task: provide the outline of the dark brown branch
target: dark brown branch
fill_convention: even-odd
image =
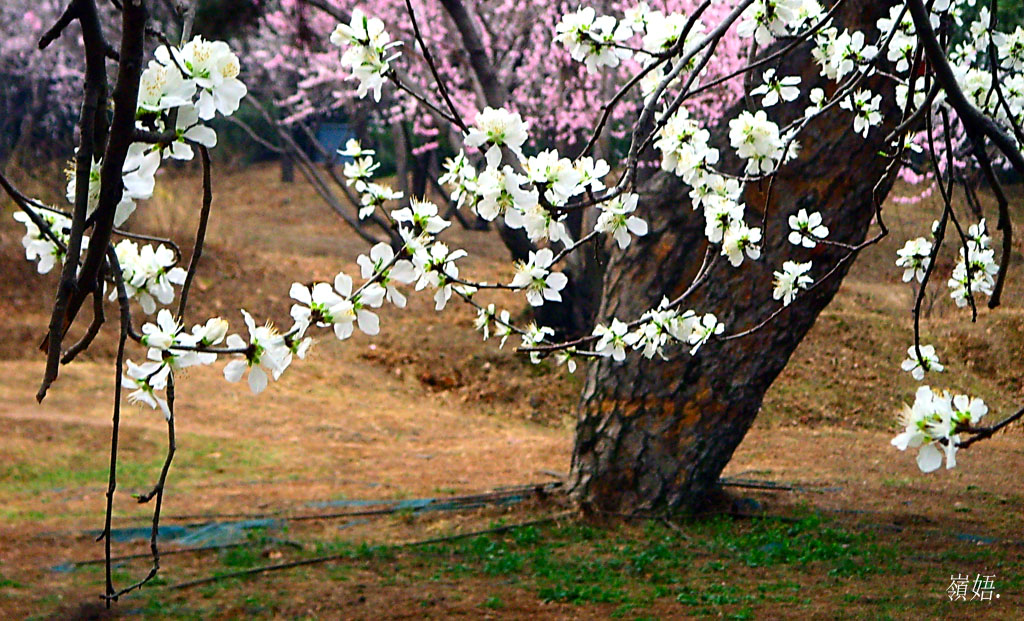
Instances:
[[[99,537],[104,540],[105,575],[106,583],[105,595],[109,596],[115,593],[112,576],[111,549],[111,524],[113,509],[113,500],[116,488],[117,463],[119,438],[120,409],[125,346],[129,331],[131,320],[127,297],[122,283],[118,291],[118,299],[120,310],[120,330],[115,368],[115,382],[110,451],[108,482],[106,497],[104,529]],[[116,281],[121,281],[121,272],[114,252],[110,251],[111,260],[110,267]],[[110,607],[110,599],[105,601]]]
[[[445,81],[440,75],[429,49],[420,32],[415,13],[410,0],[405,0],[406,7],[413,27],[414,35],[422,50],[424,59],[427,63],[437,85],[439,92],[446,103],[451,113],[452,119],[460,128],[464,133],[470,130],[462,119],[460,114],[450,97]]]
[[[59,372],[61,345],[67,327],[73,296],[79,308],[87,293],[81,293],[80,276],[76,272],[81,251],[89,201],[90,172],[95,152],[103,147],[99,143],[106,135],[104,114],[107,83],[102,32],[94,0],[75,0],[75,12],[81,26],[86,59],[84,97],[78,124],[80,141],[76,158],[76,189],[72,222],[67,249],[67,257],[63,266],[48,327],[47,335],[40,347],[47,355],[46,369],[35,399],[41,402]],[[97,275],[101,264],[96,261],[94,269]],[[105,242],[100,245],[101,252],[106,246]]]
[[[105,320],[104,311],[104,307],[103,292],[102,288],[97,288],[93,293],[93,320],[86,332],[80,340],[69,348],[64,354],[61,360],[61,364],[68,364],[76,358],[78,354],[86,350],[92,343],[99,332]]]
[[[965,433],[973,434],[970,438],[958,444],[958,448],[963,449],[969,448],[973,444],[979,441],[989,438],[1002,429],[1014,422],[1024,417],[1024,406],[1018,411],[996,424],[988,427],[976,428],[969,428],[964,430]]]
[[[195,242],[185,281],[182,287],[177,314],[178,322],[183,321],[187,304],[189,292],[201,259],[212,205],[212,184],[211,161],[207,147],[199,146],[203,169],[203,197],[199,223],[196,234]]]
[[[43,50],[59,37],[66,28],[75,20],[79,17],[79,0],[72,0],[54,25],[44,33],[38,42],[38,49]]]
[[[907,0],[907,6],[912,16],[919,41],[933,70],[936,79],[946,93],[948,102],[956,111],[968,134],[979,134],[988,137],[1007,159],[1018,174],[1024,175],[1024,158],[1011,137],[1006,134],[994,121],[986,116],[969,102],[960,87],[943,50],[931,26],[929,14],[921,0]]]

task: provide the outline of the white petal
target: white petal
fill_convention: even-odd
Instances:
[[[312,301],[311,293],[308,288],[299,283],[293,283],[289,291],[290,297],[308,306]]]
[[[253,394],[259,394],[266,388],[269,380],[265,371],[259,366],[253,366],[249,372],[248,383]]]
[[[224,376],[227,381],[234,383],[240,380],[248,366],[247,361],[243,359],[236,359],[228,363],[224,368]],[[229,338],[229,345],[230,343],[230,336]]]
[[[365,310],[360,310],[357,314],[358,323],[360,330],[366,334],[371,336],[379,334],[379,319],[376,314]]]
[[[927,473],[937,470],[942,464],[943,458],[942,453],[933,443],[921,447],[917,456],[917,463],[921,471]]]

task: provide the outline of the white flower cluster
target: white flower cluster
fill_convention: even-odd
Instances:
[[[835,27],[821,29],[815,37],[815,48],[811,51],[822,75],[837,82],[874,60],[878,53],[878,47],[868,43],[863,31],[856,31],[852,33],[846,30],[840,32]]]
[[[824,12],[817,0],[755,0],[743,13],[744,21],[740,23],[737,32],[741,37],[754,39],[759,46],[769,45],[775,38],[797,33],[807,24],[815,22]]]
[[[15,220],[22,223],[27,230],[21,241],[25,249],[25,256],[28,261],[38,261],[37,266],[38,273],[43,274],[50,272],[56,264],[63,263],[65,250],[68,242],[71,223],[70,219],[60,213],[38,209],[32,211],[44,221],[49,230],[61,244],[60,246],[49,236],[40,229],[28,214],[22,211],[15,212],[13,216]],[[83,248],[88,247],[88,237],[83,237]]]
[[[525,291],[528,302],[533,306],[542,306],[545,300],[552,301],[561,301],[560,291],[568,284],[568,277],[562,272],[553,272],[549,270],[554,258],[553,252],[547,247],[534,252],[530,252],[527,261],[520,263],[510,286]]]
[[[752,91],[750,95],[763,95],[762,104],[765,108],[777,105],[780,101],[789,102],[795,101],[800,95],[799,85],[801,81],[800,76],[788,76],[777,79],[774,69],[768,69],[763,75],[763,83]]]
[[[985,218],[970,226],[965,235],[966,243],[960,247],[958,261],[948,282],[951,297],[959,308],[967,306],[972,298],[978,294],[991,295],[995,284],[995,275],[999,272],[999,267],[995,260],[995,251],[991,247]],[[933,250],[933,243],[922,237],[907,241],[897,253],[898,257],[896,265],[904,268],[903,281],[908,282],[915,278],[921,283],[931,263],[930,256]]]
[[[764,110],[759,110],[754,113],[744,111],[736,118],[729,122],[730,131],[729,135],[731,146],[736,149],[739,156],[747,161],[745,172],[749,175],[756,175],[772,173],[783,158],[784,142],[780,134],[778,125],[770,120]]]
[[[933,247],[933,243],[922,236],[908,241],[897,253],[898,257],[896,263],[897,267],[904,267],[904,272],[902,278],[903,282],[909,282],[916,278],[918,282],[922,282],[931,262],[931,255]]]
[[[601,66],[614,67],[618,66],[621,60],[631,56],[630,50],[620,46],[634,34],[632,28],[624,22],[620,23],[612,16],[596,16],[595,10],[590,7],[581,7],[574,13],[565,14],[556,26],[555,41],[564,45],[574,60],[585,63],[588,72],[595,73],[599,72]]]
[[[673,342],[690,345],[690,355],[695,355],[701,347],[713,337],[723,333],[724,325],[712,314],[698,315],[692,310],[687,310],[681,313],[670,305],[670,301],[664,298],[658,308],[647,311],[635,324],[635,328],[630,332],[631,325],[614,318],[609,325],[598,324],[592,332],[597,339],[594,350],[598,355],[609,356],[617,362],[625,359],[627,347],[641,352],[644,357],[650,359],[657,355],[664,359],[666,347]]]
[[[784,306],[789,306],[799,291],[806,289],[810,286],[813,280],[808,274],[813,266],[811,262],[800,263],[792,261],[786,261],[783,265],[783,270],[774,272],[774,278],[773,299],[782,300]]]
[[[175,266],[177,258],[171,249],[162,244],[155,247],[149,243],[140,247],[130,239],[124,239],[115,246],[115,251],[121,270],[126,291],[130,299],[136,299],[146,314],[153,314],[156,310],[157,304],[169,305],[174,299],[173,285],[183,286],[187,273],[180,267]],[[117,290],[111,290],[109,297],[112,301],[117,298]]]
[[[923,345],[919,346],[920,356],[918,356],[918,347],[912,345],[907,350],[908,358],[901,363],[902,370],[910,372],[913,378],[918,381],[922,381],[926,373],[931,371],[938,372],[944,371],[944,366],[940,363],[935,351],[934,345]]]
[[[595,231],[609,235],[616,241],[620,249],[625,249],[631,241],[631,234],[640,237],[648,234],[648,222],[632,214],[636,211],[639,196],[633,192],[615,198],[598,206],[602,210],[595,225]]]
[[[871,127],[881,124],[882,118],[880,111],[881,95],[872,93],[866,90],[859,90],[840,102],[840,107],[854,112],[854,131],[866,138]]]
[[[990,246],[990,239],[986,229],[986,223],[983,218],[978,224],[970,226],[966,235],[966,246],[960,248],[958,261],[948,282],[951,297],[960,308],[967,305],[970,297],[979,294],[991,295],[995,284],[994,277],[999,272],[999,267],[995,261],[995,252]]]
[[[390,63],[400,54],[396,51],[392,54],[392,50],[402,42],[393,42],[381,19],[366,16],[358,7],[352,11],[350,24],[338,24],[330,38],[331,43],[344,49],[341,61],[351,72],[351,77],[358,81],[357,96],[363,99],[371,90],[375,101],[380,101],[382,87],[391,68]]]
[[[973,426],[988,413],[988,408],[982,400],[961,394],[953,396],[947,390],[940,393],[927,386],[922,386],[917,389],[913,406],[905,406],[901,415],[901,423],[905,430],[892,439],[891,444],[902,451],[911,448],[918,448],[917,463],[922,472],[931,472],[941,467],[944,454],[947,470],[956,466],[956,453],[960,444],[960,433]]]
[[[353,161],[343,164],[343,174],[347,179],[347,184],[353,186],[360,195],[360,207],[358,211],[358,218],[363,219],[368,218],[376,211],[390,201],[402,199],[404,194],[389,187],[371,181],[375,172],[381,165],[373,160],[374,150],[363,148],[357,139],[349,139],[346,143],[345,148],[338,151],[340,155],[350,157]]]
[[[160,46],[155,53],[155,58],[141,74],[137,116],[139,129],[171,135],[168,140],[159,144],[137,142],[130,145],[123,169],[124,193],[115,216],[115,226],[123,223],[135,209],[135,201],[151,198],[155,185],[155,175],[163,159],[191,160],[194,156],[192,144],[212,148],[217,144],[216,131],[203,124],[219,114],[226,117],[235,113],[248,90],[238,78],[240,71],[239,58],[224,41],[208,41],[197,35],[182,47]],[[99,186],[99,175],[95,173],[95,179],[90,175],[90,200],[94,181]],[[73,200],[74,184],[74,178],[68,188],[68,200]],[[173,118],[174,128],[169,129]]]
[[[167,418],[173,416],[167,402],[158,392],[165,390],[173,373],[192,366],[210,364],[216,361],[217,354],[195,351],[199,346],[207,347],[219,344],[223,341],[228,329],[227,322],[219,318],[212,318],[206,324],[194,326],[191,333],[185,332],[182,326],[169,310],[163,309],[158,313],[156,323],[148,323],[142,326],[142,344],[148,347],[146,363],[137,364],[130,360],[126,361],[125,382],[135,389],[127,395],[130,402],[146,404],[152,408],[162,410]]]

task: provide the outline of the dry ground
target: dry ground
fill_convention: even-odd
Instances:
[[[930,616],[1012,618],[1024,598],[1020,525],[1024,503],[1017,474],[1024,461],[1024,443],[1017,428],[962,457],[959,469],[922,477],[909,455],[896,455],[888,444],[898,403],[912,396],[914,381],[894,370],[910,341],[910,287],[899,285],[894,248],[928,229],[922,207],[891,207],[892,237],[864,255],[766,400],[761,417],[726,471],[729,476],[797,485],[796,491],[739,489],[743,512],[764,510],[781,521],[685,522],[678,531],[655,524],[600,524],[595,535],[579,536],[581,525],[568,521],[425,549],[347,548],[347,542],[396,543],[532,519],[561,511],[556,498],[462,512],[400,513],[378,518],[289,522],[284,531],[257,532],[251,547],[165,557],[161,585],[235,569],[347,549],[343,561],[184,590],[149,588],[117,605],[117,614],[182,617],[471,618],[565,618],[730,616],[736,618],[886,617]],[[380,338],[320,339],[309,357],[257,399],[243,386],[227,385],[216,369],[195,370],[179,382],[179,450],[170,478],[166,525],[184,524],[227,515],[291,515],[324,512],[314,503],[342,499],[401,499],[456,496],[524,483],[547,482],[569,466],[574,398],[580,381],[546,364],[534,367],[472,333],[472,313],[460,306],[435,314],[427,296],[413,296],[408,313],[383,312]],[[101,526],[108,451],[113,340],[108,334],[63,373],[43,406],[32,401],[42,364],[30,345],[39,338],[55,276],[39,277],[21,255],[19,227],[5,214],[0,220],[0,415],[6,433],[0,438],[0,606],[4,617],[90,616],[103,578],[92,564],[68,572],[66,564],[98,557],[103,549],[84,532]],[[196,318],[221,313],[238,325],[237,307],[285,321],[289,282],[329,278],[340,269],[355,273],[354,257],[365,248],[302,184],[280,184],[272,167],[217,175],[214,222],[192,309]],[[1024,401],[1024,314],[1019,272],[998,311],[983,310],[975,326],[945,298],[935,300],[923,329],[950,369],[940,380],[984,397],[996,415]],[[130,407],[125,412],[115,526],[144,526],[148,509],[130,498],[150,486],[162,459],[165,426],[158,414]],[[143,207],[138,229],[187,239],[197,176],[185,174],[182,184],[158,183],[164,193]],[[503,248],[487,233],[453,232],[455,243],[472,251],[464,269],[490,281],[509,277]],[[950,573],[996,572],[1000,601],[952,605],[944,595]],[[601,573],[639,545],[663,573]],[[117,576],[122,583],[146,572],[145,560],[122,563]],[[578,592],[565,586],[572,571],[602,587]],[[538,555],[561,549],[559,572],[541,568]],[[789,540],[805,542],[804,554],[770,556]],[[139,541],[116,545],[117,554],[143,553],[147,545]],[[837,553],[821,551],[832,530],[840,533]],[[751,540],[772,558],[750,559]],[[529,562],[494,565],[519,554]]]

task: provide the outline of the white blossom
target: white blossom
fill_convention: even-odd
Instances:
[[[920,345],[920,359],[917,353],[917,347],[912,345],[907,349],[908,358],[902,362],[901,366],[902,370],[910,372],[913,378],[918,381],[924,380],[925,373],[931,371],[942,372],[944,369],[935,353],[935,348],[931,345]]]
[[[919,237],[908,241],[897,253],[898,257],[896,265],[905,269],[902,278],[904,282],[908,282],[915,278],[920,282],[922,281],[931,261],[932,243],[923,237]]]
[[[808,214],[807,209],[800,209],[796,214],[789,217],[788,222],[791,230],[788,239],[791,244],[808,248],[814,248],[817,244],[816,240],[827,238],[830,229],[822,225],[822,217],[819,211]]]
[[[642,236],[648,234],[648,225],[646,221],[634,215],[639,197],[634,193],[627,193],[599,205],[601,213],[594,227],[597,232],[611,235],[621,249],[625,249],[631,241],[631,235]]]
[[[788,76],[776,78],[774,69],[768,69],[763,75],[763,84],[751,91],[750,95],[763,95],[762,102],[763,107],[770,107],[776,105],[779,101],[792,102],[798,98],[800,93],[798,86],[802,79],[798,76]]]
[[[541,306],[546,301],[561,301],[560,291],[567,285],[568,279],[564,273],[558,272],[551,272],[549,268],[554,258],[552,250],[547,247],[534,252],[530,252],[527,261],[518,264],[516,273],[510,285],[516,288],[525,290],[528,302],[533,306]]]
[[[475,117],[475,124],[466,135],[464,141],[467,146],[482,148],[487,144],[486,156],[487,166],[491,168],[497,167],[501,159],[501,146],[507,147],[522,160],[523,158],[522,147],[528,137],[526,125],[518,113],[510,112],[501,107],[497,109],[486,107]]]
[[[242,357],[231,361],[224,368],[225,379],[230,382],[238,382],[248,369],[248,384],[253,394],[260,394],[267,386],[270,379],[277,380],[287,367],[290,352],[283,337],[269,324],[257,327],[251,315],[242,308],[241,312],[249,332],[249,343],[236,334],[229,335],[226,340],[226,345],[233,349],[247,349]]]
[[[609,326],[598,324],[594,329],[593,334],[598,337],[594,350],[599,354],[606,356],[610,356],[616,361],[623,361],[625,358],[625,349],[627,345],[625,341],[629,328],[624,322],[614,318]]]
[[[748,227],[742,220],[733,220],[723,233],[721,255],[727,257],[731,265],[738,267],[742,263],[745,253],[752,261],[760,258],[760,243],[762,236],[761,229]]]
[[[588,73],[598,73],[601,66],[614,67],[619,65],[620,61],[631,56],[631,51],[619,46],[633,35],[633,29],[626,23],[620,23],[612,16],[596,16],[595,10],[590,7],[581,7],[576,12],[564,15],[556,26],[555,41],[565,46],[574,60],[585,63]]]
[[[783,270],[774,272],[774,278],[773,299],[777,300],[782,299],[784,307],[790,305],[798,292],[807,288],[814,281],[808,274],[812,266],[812,262],[799,263],[787,260],[783,265]]]

